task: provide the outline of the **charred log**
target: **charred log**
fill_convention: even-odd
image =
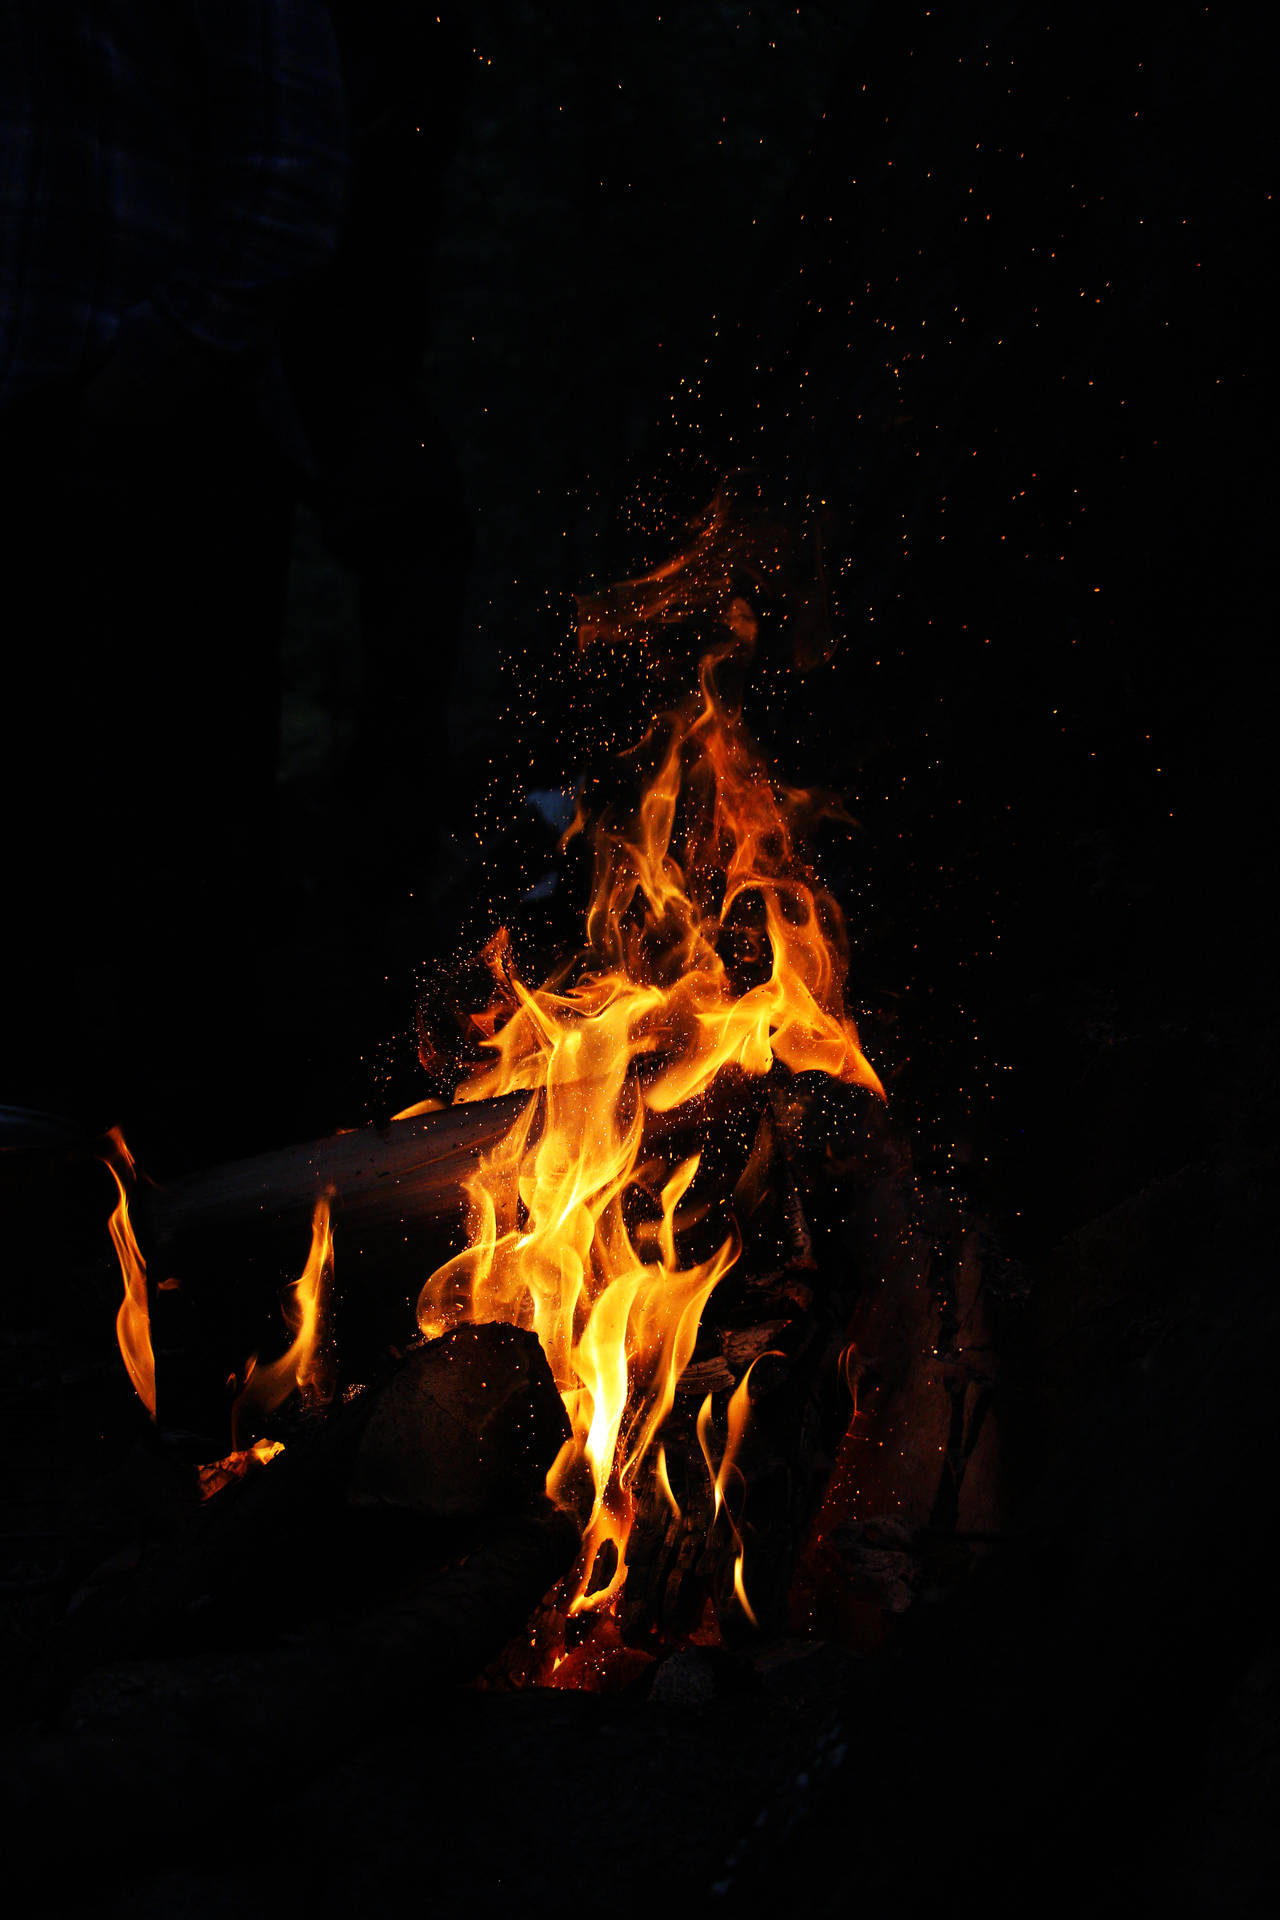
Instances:
[[[133,1569],[80,1596],[48,1651],[59,1678],[39,1712],[46,1731],[35,1745],[0,1757],[0,1784],[25,1833],[10,1850],[9,1879],[41,1905],[59,1904],[64,1882],[44,1838],[75,1805],[78,1840],[96,1875],[191,1842],[221,1818],[251,1824],[256,1807],[269,1814],[274,1790],[304,1782],[383,1724],[392,1701],[397,1721],[438,1723],[449,1693],[489,1662],[570,1567],[580,1546],[577,1524],[540,1493],[546,1470],[569,1429],[537,1339],[512,1327],[467,1328],[411,1352],[384,1382],[294,1436],[283,1454],[193,1513],[185,1528]]]
[[[736,1198],[747,1247],[738,1279],[731,1275],[710,1302],[698,1348],[662,1434],[666,1472],[678,1512],[656,1484],[646,1492],[632,1541],[623,1626],[629,1640],[677,1643],[696,1628],[710,1604],[731,1639],[749,1624],[734,1572],[760,1625],[782,1629],[806,1593],[805,1572],[820,1513],[895,1516],[912,1543],[953,1530],[957,1514],[967,1526],[995,1525],[989,1476],[991,1377],[982,1335],[978,1281],[954,1207],[945,1223],[956,1244],[940,1239],[918,1192],[909,1149],[883,1109],[830,1084],[774,1089]],[[749,1394],[750,1408],[717,1513],[713,1484],[728,1443],[730,1402],[735,1391]]]
[[[399,1635],[410,1635],[413,1616],[451,1608],[458,1570],[521,1514],[530,1517],[532,1607],[548,1583],[538,1586],[544,1546],[565,1536],[541,1497],[546,1474],[570,1428],[537,1338],[510,1326],[466,1327],[409,1353],[382,1384],[300,1428],[281,1455],[221,1492],[131,1574],[87,1597],[67,1621],[60,1652],[68,1672],[82,1671],[104,1657],[262,1647],[302,1631],[332,1632],[336,1622],[363,1621],[371,1596]],[[523,1591],[514,1545],[523,1536],[518,1525],[500,1556],[505,1571],[498,1585]],[[470,1575],[458,1590],[462,1613],[476,1605]],[[474,1644],[460,1614],[458,1648]],[[449,1658],[466,1670],[471,1655],[457,1650]],[[493,1654],[480,1633],[479,1663]],[[378,1638],[379,1628],[359,1626],[357,1632]]]
[[[479,1155],[497,1141],[516,1116],[526,1096],[517,1095],[442,1109],[380,1127],[367,1126],[202,1171],[148,1196],[145,1217],[150,1243],[162,1252],[202,1233],[252,1225],[262,1231],[287,1230],[308,1217],[317,1198],[338,1195],[349,1230],[401,1225],[410,1217],[437,1218],[454,1214],[461,1203],[463,1183]]]
[[[261,1232],[291,1232],[308,1221],[315,1201],[325,1196],[337,1198],[347,1234],[402,1233],[419,1221],[453,1221],[463,1206],[465,1181],[479,1157],[502,1137],[530,1098],[522,1092],[453,1106],[377,1127],[371,1125],[202,1171],[147,1195],[144,1217],[150,1244],[161,1254],[206,1233],[251,1226]],[[649,1113],[645,1141],[655,1143],[708,1125],[723,1126],[751,1105],[740,1082],[725,1074],[710,1094],[670,1113]]]

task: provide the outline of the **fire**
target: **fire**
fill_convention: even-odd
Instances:
[[[116,1184],[119,1198],[108,1223],[124,1282],[124,1296],[116,1319],[117,1336],[124,1363],[135,1388],[151,1416],[155,1415],[155,1364],[151,1338],[146,1267],[130,1215],[129,1196],[136,1183],[136,1164],[119,1128],[112,1128],[106,1137],[102,1156]]]
[[[775,785],[722,683],[725,664],[755,644],[758,618],[738,583],[782,567],[777,546],[769,563],[719,502],[696,529],[690,549],[651,573],[579,601],[579,645],[694,620],[715,625],[720,637],[699,662],[695,692],[651,727],[642,745],[654,770],[631,816],[607,810],[590,820],[582,796],[565,838],[587,834],[594,864],[581,954],[537,988],[518,976],[505,932],[485,949],[495,997],[470,1019],[488,1061],[457,1090],[463,1102],[524,1092],[521,1115],[468,1181],[468,1245],[426,1281],[417,1309],[428,1338],[466,1322],[508,1321],[537,1333],[568,1411],[572,1432],[546,1479],[551,1497],[582,1512],[585,1539],[569,1609],[608,1616],[626,1581],[628,1540],[639,1500],[661,1497],[681,1520],[661,1438],[711,1294],[739,1256],[736,1225],[701,1238],[702,1258],[687,1252],[688,1229],[710,1209],[694,1192],[701,1154],[665,1161],[646,1142],[646,1116],[696,1108],[721,1076],[818,1071],[884,1096],[844,1006],[846,955],[841,914],[803,859],[796,826],[810,796]],[[320,1326],[334,1259],[329,1200],[316,1203],[309,1257],[284,1309],[292,1341],[274,1362],[249,1361],[232,1409],[232,1454],[205,1471],[205,1494],[275,1456],[280,1443],[258,1438],[264,1419],[292,1393],[322,1397]],[[135,1165],[117,1130],[105,1155],[120,1194],[110,1225],[126,1286],[117,1324],[122,1352],[136,1390],[154,1415],[155,1391],[145,1268],[128,1211]],[[712,1489],[712,1527],[724,1513],[735,1540],[734,1594],[749,1620],[742,1533],[729,1496],[751,1406],[748,1369],[729,1400],[724,1452],[713,1462],[711,1396],[696,1421]],[[439,1104],[425,1099],[395,1117],[406,1119]]]
[[[319,1341],[324,1294],[331,1282],[333,1266],[333,1239],[328,1198],[316,1202],[313,1216],[311,1245],[304,1269],[292,1288],[284,1309],[286,1324],[293,1337],[285,1352],[272,1362],[260,1365],[255,1354],[250,1359],[241,1389],[232,1407],[231,1422],[234,1454],[229,1459],[250,1449],[249,1439],[255,1428],[297,1388],[304,1400],[324,1398],[326,1383],[320,1357]],[[258,1460],[272,1456],[259,1450]]]
[[[434,1097],[427,1097],[411,1104],[391,1116],[392,1122],[401,1121],[443,1109],[444,1102]]]
[[[267,1463],[282,1449],[276,1440],[247,1440],[254,1428],[296,1389],[306,1401],[327,1398],[328,1383],[321,1357],[320,1338],[324,1298],[333,1271],[333,1243],[329,1198],[323,1198],[314,1208],[310,1250],[302,1273],[292,1287],[283,1314],[292,1339],[284,1354],[266,1365],[259,1365],[256,1353],[250,1357],[231,1414],[233,1453],[203,1469],[199,1480],[205,1497],[255,1466]],[[156,1402],[154,1350],[152,1346],[146,1265],[130,1213],[130,1197],[139,1179],[136,1163],[118,1126],[107,1133],[100,1152],[117,1186],[118,1199],[108,1223],[124,1283],[124,1295],[116,1321],[120,1350],[133,1385],[154,1419]],[[179,1284],[169,1278],[158,1283],[161,1291]]]
[[[718,1468],[713,1464],[710,1442],[713,1394],[707,1395],[697,1418],[696,1433],[711,1483],[713,1503],[712,1527],[716,1524],[722,1511],[726,1514],[737,1548],[733,1578],[734,1592],[744,1613],[754,1626],[757,1622],[744,1588],[745,1544],[727,1497],[730,1475],[736,1472],[742,1477],[736,1461],[745,1435],[750,1409],[750,1377],[759,1360],[770,1356],[761,1353],[749,1366],[730,1397],[727,1413],[727,1431],[725,1447]]]
[[[801,859],[792,822],[809,796],[775,789],[738,713],[719,688],[718,670],[755,636],[755,614],[732,590],[742,556],[714,510],[685,557],[579,604],[579,643],[697,614],[716,618],[724,636],[700,663],[697,692],[646,736],[658,766],[631,819],[598,818],[589,830],[595,866],[580,962],[537,989],[517,977],[504,935],[487,950],[498,999],[475,1023],[491,1061],[461,1085],[460,1101],[527,1091],[525,1110],[468,1183],[469,1245],[430,1277],[419,1299],[419,1323],[430,1338],[463,1321],[508,1320],[538,1333],[574,1428],[547,1481],[551,1497],[589,1509],[572,1609],[607,1608],[625,1584],[627,1543],[644,1466],[675,1508],[659,1438],[711,1293],[739,1254],[732,1223],[710,1256],[685,1263],[677,1244],[700,1155],[668,1168],[645,1151],[645,1116],[696,1102],[727,1068],[760,1077],[778,1061],[794,1072],[817,1070],[883,1094],[843,1005],[844,961],[840,912]],[[745,1377],[731,1400],[727,1449],[712,1478],[718,1515],[749,1407]],[[745,1608],[740,1539],[735,1588]]]

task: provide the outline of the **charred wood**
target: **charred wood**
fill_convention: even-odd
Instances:
[[[679,1512],[654,1487],[632,1539],[624,1625],[629,1638],[674,1641],[694,1630],[710,1602],[730,1638],[748,1623],[734,1584],[735,1561],[743,1554],[742,1578],[752,1612],[764,1627],[786,1624],[790,1589],[853,1412],[855,1379],[845,1363],[860,1302],[878,1299],[901,1273],[902,1246],[915,1212],[914,1180],[909,1155],[883,1109],[845,1088],[788,1083],[771,1091],[736,1199],[746,1247],[739,1277],[730,1276],[709,1305],[697,1355],[685,1374],[662,1436],[667,1473]],[[712,1484],[727,1442],[729,1400],[751,1367],[747,1426],[717,1514]],[[698,1435],[698,1412],[711,1395],[707,1459]]]
[[[511,1326],[466,1327],[410,1352],[383,1383],[300,1429],[282,1454],[215,1496],[177,1537],[159,1547],[130,1574],[86,1598],[66,1622],[59,1653],[70,1675],[109,1657],[269,1646],[281,1636],[363,1619],[372,1599],[387,1618],[402,1621],[447,1604],[432,1592],[453,1592],[454,1572],[520,1513],[544,1516],[530,1535],[537,1567],[545,1539],[560,1539],[564,1529],[543,1512],[544,1477],[569,1431],[567,1417],[536,1337]],[[518,1569],[507,1557],[502,1562],[518,1585]]]
[[[443,1695],[481,1670],[570,1568],[581,1544],[577,1524],[541,1494],[546,1471],[569,1429],[537,1339],[517,1328],[469,1327],[412,1351],[385,1381],[294,1436],[284,1453],[192,1514],[184,1530],[76,1606],[46,1649],[57,1676],[39,1711],[45,1732],[35,1744],[0,1754],[0,1786],[26,1831],[9,1852],[10,1883],[44,1907],[59,1906],[66,1876],[43,1840],[67,1805],[74,1805],[83,1858],[99,1874],[192,1842],[229,1816],[247,1832],[259,1807],[268,1818],[273,1788],[302,1782],[394,1717],[439,1716]]]
[[[371,1125],[205,1170],[147,1195],[144,1216],[150,1245],[163,1252],[202,1233],[252,1225],[260,1230],[289,1229],[308,1220],[315,1201],[328,1195],[338,1202],[347,1234],[408,1228],[415,1220],[454,1220],[464,1204],[464,1185],[478,1158],[504,1135],[530,1098],[520,1092],[464,1103],[378,1127]],[[712,1093],[673,1112],[648,1114],[645,1142],[655,1144],[695,1129],[726,1124],[751,1103],[740,1082],[724,1075]]]
[[[494,1100],[458,1105],[379,1127],[367,1126],[201,1171],[148,1196],[145,1216],[150,1244],[164,1250],[184,1236],[250,1224],[269,1229],[307,1219],[317,1198],[339,1195],[348,1227],[356,1229],[413,1214],[434,1217],[451,1214],[460,1205],[463,1183],[480,1154],[493,1145],[515,1118],[526,1096],[517,1094]]]

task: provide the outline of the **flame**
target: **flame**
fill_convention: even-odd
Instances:
[[[759,1624],[756,1615],[751,1606],[745,1589],[744,1576],[745,1550],[739,1538],[739,1547],[734,1563],[733,1590],[744,1613],[753,1627]]]
[[[490,1060],[458,1089],[460,1101],[527,1091],[523,1113],[468,1181],[468,1247],[432,1274],[419,1299],[419,1323],[430,1338],[463,1321],[511,1321],[537,1332],[569,1413],[573,1432],[547,1478],[551,1496],[585,1510],[585,1542],[570,1610],[606,1608],[621,1591],[640,1475],[692,1356],[705,1303],[739,1253],[733,1224],[710,1256],[685,1263],[676,1245],[700,1155],[669,1169],[644,1154],[644,1117],[698,1100],[727,1067],[762,1076],[778,1061],[794,1072],[816,1070],[884,1094],[843,1005],[845,954],[840,912],[801,859],[792,823],[809,796],[774,789],[738,712],[717,686],[717,668],[755,637],[755,614],[732,587],[749,551],[715,505],[687,553],[650,574],[579,602],[579,644],[706,614],[718,620],[725,638],[701,660],[696,693],[645,736],[658,766],[631,819],[574,817],[592,841],[594,868],[583,955],[537,990],[519,979],[504,935],[486,949],[496,999],[472,1024]],[[730,1404],[728,1446],[713,1479],[717,1515],[749,1405],[745,1376]],[[656,1483],[675,1509],[662,1451],[656,1453]],[[737,986],[722,948],[752,977]],[[740,1543],[735,1588],[746,1607]]]
[[[445,1103],[438,1098],[427,1097],[411,1104],[391,1116],[392,1123],[401,1121],[442,1110]]]
[[[737,1459],[745,1434],[751,1407],[749,1382],[756,1365],[766,1357],[782,1357],[776,1349],[770,1349],[753,1359],[730,1397],[727,1412],[727,1430],[725,1446],[718,1468],[712,1462],[710,1444],[713,1394],[707,1395],[697,1417],[696,1432],[711,1483],[713,1503],[712,1528],[724,1511],[737,1546],[732,1587],[740,1605],[753,1626],[759,1623],[746,1595],[744,1579],[745,1543],[727,1496],[730,1475],[736,1472],[741,1480]]]
[[[665,1453],[665,1447],[659,1442],[656,1455],[655,1478],[657,1483],[668,1503],[674,1517],[678,1522],[683,1518],[682,1510],[671,1486]]]
[[[324,1398],[327,1384],[320,1359],[319,1344],[323,1298],[333,1273],[333,1244],[329,1198],[317,1200],[313,1215],[311,1245],[304,1269],[292,1287],[283,1314],[293,1338],[285,1352],[272,1362],[259,1365],[256,1354],[249,1360],[243,1384],[230,1412],[234,1454],[220,1465],[227,1466],[238,1455],[251,1450],[248,1440],[253,1428],[297,1389],[305,1401]]]
[[[108,1223],[124,1282],[124,1297],[116,1319],[118,1341],[126,1369],[136,1391],[154,1420],[155,1413],[155,1364],[151,1338],[146,1268],[130,1214],[129,1195],[136,1185],[137,1173],[135,1162],[119,1128],[115,1126],[107,1134],[102,1156],[116,1184],[119,1198]]]

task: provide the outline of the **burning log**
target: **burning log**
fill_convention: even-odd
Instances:
[[[240,1294],[266,1294],[242,1258],[249,1225],[263,1250],[287,1228],[293,1269],[303,1213],[314,1208],[313,1249],[326,1243],[328,1205],[334,1206],[343,1365],[363,1372],[369,1316],[386,1312],[364,1280],[379,1265],[396,1288],[417,1285],[416,1322],[431,1339],[471,1325],[511,1320],[537,1335],[572,1427],[546,1484],[556,1502],[582,1513],[584,1545],[565,1604],[571,1616],[650,1608],[655,1622],[684,1614],[684,1577],[674,1609],[666,1546],[653,1579],[630,1581],[632,1525],[668,1505],[677,1518],[670,1551],[720,1603],[730,1562],[732,1593],[745,1614],[742,1484],[749,1426],[776,1435],[760,1479],[780,1489],[763,1530],[782,1544],[767,1582],[772,1610],[822,1479],[806,1440],[826,1420],[849,1303],[847,1274],[821,1273],[807,1211],[804,1131],[791,1075],[882,1093],[843,997],[848,953],[839,906],[817,881],[797,839],[807,797],[773,783],[718,672],[733,686],[757,628],[751,608],[727,591],[735,542],[723,516],[711,516],[695,559],[628,583],[624,597],[640,622],[663,607],[671,578],[687,575],[724,631],[697,664],[697,683],[645,737],[647,783],[631,815],[607,807],[591,825],[592,873],[582,949],[559,959],[540,987],[519,977],[509,940],[499,932],[483,950],[489,1003],[467,1015],[484,1056],[461,1089],[465,1105],[380,1134],[349,1135],[205,1176],[151,1200],[145,1235],[179,1285],[149,1274],[159,1402],[183,1317]],[[726,1200],[743,1166],[706,1135],[713,1108],[743,1085],[774,1085],[744,1196],[758,1253],[773,1197],[772,1259],[745,1262]],[[783,1370],[776,1417],[751,1421],[748,1380],[776,1345]],[[234,1372],[255,1343],[240,1331],[218,1343],[186,1339],[186,1350],[227,1352]],[[580,601],[583,646],[611,623]],[[466,1191],[466,1244],[448,1243]],[[693,1130],[678,1152],[650,1150]],[[681,588],[671,617],[690,612]],[[320,1282],[324,1251],[309,1264]]]
[[[227,1488],[195,1515],[185,1531],[68,1619],[63,1651],[68,1666],[80,1670],[106,1655],[184,1654],[195,1648],[269,1643],[281,1632],[309,1631],[323,1644],[337,1619],[357,1619],[357,1639],[374,1660],[385,1629],[407,1653],[415,1617],[457,1613],[447,1636],[451,1652],[421,1648],[422,1658],[460,1679],[490,1656],[573,1559],[578,1537],[571,1518],[556,1514],[542,1494],[545,1476],[570,1431],[565,1411],[536,1338],[511,1326],[468,1327],[410,1352],[384,1382],[298,1432],[279,1457]],[[481,1605],[474,1572],[462,1579],[462,1562],[497,1555],[493,1593]],[[522,1569],[520,1543],[527,1538],[528,1558]]]
[[[297,1221],[308,1218],[317,1198],[339,1196],[345,1228],[356,1234],[454,1217],[461,1204],[463,1184],[479,1155],[502,1137],[521,1107],[520,1095],[445,1108],[378,1127],[368,1126],[202,1171],[147,1196],[144,1227],[149,1245],[162,1252],[211,1231],[220,1233],[250,1225],[268,1233],[292,1230]]]
[[[540,1490],[570,1428],[536,1338],[515,1328],[490,1323],[416,1348],[379,1385],[299,1430],[281,1455],[192,1513],[184,1530],[133,1568],[81,1595],[46,1646],[60,1700],[43,1700],[44,1738],[0,1757],[0,1791],[23,1824],[7,1863],[20,1900],[47,1905],[53,1864],[45,1840],[68,1803],[75,1806],[83,1858],[98,1876],[144,1847],[187,1846],[224,1810],[269,1809],[273,1779],[296,1785],[387,1722],[438,1726],[443,1694],[474,1676],[521,1627],[545,1593],[567,1574],[580,1547],[579,1529]]]
[[[856,1404],[848,1332],[871,1301],[891,1318],[902,1313],[903,1246],[916,1206],[911,1159],[883,1109],[828,1081],[773,1084],[734,1201],[744,1239],[742,1260],[707,1303],[693,1360],[683,1371],[645,1476],[635,1487],[635,1520],[626,1546],[627,1577],[616,1615],[566,1612],[563,1590],[486,1676],[495,1687],[519,1686],[548,1673],[562,1649],[569,1649],[550,1684],[586,1684],[605,1691],[632,1678],[628,1659],[683,1644],[714,1615],[719,1634],[731,1642],[765,1631],[790,1631],[794,1584]]]
[[[74,1805],[81,1858],[98,1877],[145,1849],[188,1848],[232,1809],[237,1823],[271,1807],[275,1781],[295,1787],[387,1723],[438,1728],[444,1695],[483,1669],[572,1565],[581,1543],[577,1525],[541,1494],[546,1472],[569,1428],[537,1340],[514,1328],[487,1324],[415,1349],[386,1381],[292,1438],[284,1453],[194,1513],[184,1533],[74,1607],[49,1651],[60,1677],[61,1708],[37,1743],[0,1755],[0,1791],[18,1821],[6,1869],[23,1905],[62,1904],[69,1868],[50,1857],[46,1836]]]
[[[864,1230],[877,1174],[892,1135],[882,1111],[830,1084],[804,1089],[794,1083],[773,1089],[735,1199],[746,1240],[741,1278],[711,1302],[695,1362],[685,1373],[662,1433],[665,1496],[643,1500],[633,1540],[623,1629],[632,1640],[654,1633],[671,1644],[696,1627],[709,1601],[729,1633],[752,1621],[777,1628],[786,1625],[789,1585],[821,1501],[851,1409],[849,1383],[840,1363],[856,1301],[879,1287],[888,1269],[889,1248],[868,1247]],[[895,1185],[910,1185],[909,1166],[896,1169]]]
[[[296,1275],[313,1210],[325,1195],[333,1212],[341,1309],[340,1355],[346,1378],[363,1378],[382,1364],[388,1343],[403,1344],[413,1325],[414,1283],[450,1251],[466,1207],[466,1180],[529,1104],[528,1093],[512,1093],[336,1135],[201,1171],[165,1188],[142,1189],[134,1204],[137,1234],[149,1277],[150,1336],[155,1358],[154,1405],[164,1427],[223,1437],[227,1424],[226,1380],[262,1342],[261,1315],[273,1310],[283,1285]],[[712,1155],[740,1165],[762,1095],[747,1080],[725,1074],[709,1094],[668,1113],[645,1114],[646,1147],[692,1136]]]
[[[466,1178],[519,1110],[518,1099],[462,1105],[377,1127],[368,1126],[204,1170],[164,1188],[142,1189],[134,1209],[145,1266],[156,1383],[154,1409],[162,1427],[207,1435],[224,1451],[228,1432],[227,1380],[273,1337],[272,1315],[282,1290],[296,1275],[315,1206],[329,1205],[336,1229],[343,1316],[341,1355],[346,1379],[366,1379],[385,1359],[388,1344],[402,1345],[412,1330],[410,1276],[439,1258],[464,1209]]]
[[[147,1245],[161,1256],[195,1243],[203,1235],[253,1227],[258,1233],[297,1235],[298,1223],[309,1219],[316,1200],[332,1195],[340,1209],[345,1241],[390,1233],[403,1250],[405,1232],[457,1220],[464,1203],[464,1183],[481,1156],[502,1138],[528,1102],[529,1094],[518,1092],[479,1099],[378,1126],[371,1125],[204,1170],[146,1195],[141,1217]],[[674,1111],[646,1115],[646,1142],[655,1144],[710,1123],[727,1124],[748,1106],[742,1080],[723,1075],[710,1097],[691,1101]]]

